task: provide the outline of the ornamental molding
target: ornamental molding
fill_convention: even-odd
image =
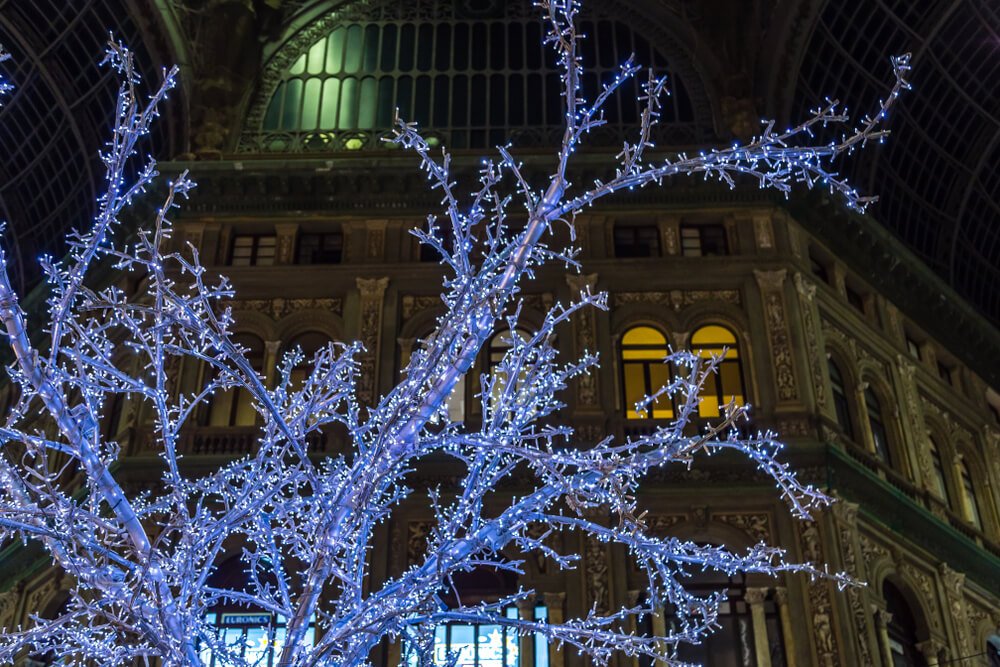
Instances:
[[[745,533],[756,543],[770,544],[772,540],[770,515],[766,513],[722,513],[712,515],[712,520],[734,527]]]
[[[826,405],[826,388],[825,377],[823,373],[823,362],[825,358],[825,352],[822,346],[822,334],[816,323],[814,299],[816,289],[816,285],[806,280],[800,272],[795,272],[794,281],[799,296],[809,364],[809,368],[815,401],[820,410],[824,409]]]
[[[823,667],[837,667],[841,665],[833,629],[833,610],[830,594],[830,586],[825,580],[814,578],[808,582],[808,600],[813,639],[819,665]],[[827,562],[824,556],[824,551],[818,525],[812,520],[797,521],[800,547],[807,561],[814,563]]]
[[[612,294],[612,305],[616,307],[637,303],[663,306],[678,311],[685,307],[705,302],[721,302],[740,306],[742,302],[739,290],[722,289],[724,290],[672,290],[668,292],[620,292]]]
[[[280,298],[256,300],[230,300],[219,302],[224,307],[229,307],[235,312],[254,312],[262,314],[273,320],[277,321],[294,312],[305,310],[320,310],[334,313],[341,317],[343,310],[343,299],[339,297],[303,299],[290,299]]]
[[[364,347],[359,357],[359,368],[357,393],[360,400],[366,404],[372,404],[376,398],[380,353],[379,355],[383,316],[384,294],[389,282],[389,277],[367,279],[358,277],[356,282],[360,295],[360,313],[359,340]]]
[[[785,269],[773,271],[754,270],[755,279],[761,291],[764,302],[764,311],[777,395],[780,402],[790,402],[798,399],[799,394],[787,321],[786,309],[783,289],[787,274]]]

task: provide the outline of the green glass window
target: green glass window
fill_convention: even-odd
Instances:
[[[396,108],[404,119],[418,122],[431,142],[442,142],[453,148],[487,148],[512,138],[518,145],[542,145],[559,141],[563,109],[558,67],[550,48],[542,44],[542,23],[539,13],[526,2],[501,3],[487,10],[475,10],[475,3],[452,3],[436,0],[417,16],[410,3],[385,1],[366,8],[359,3],[338,12],[345,19],[294,58],[259,111],[253,112],[240,150],[303,150],[334,151],[384,148]],[[675,144],[694,143],[702,136],[695,121],[694,107],[681,80],[672,73],[665,56],[649,40],[610,14],[582,19],[579,27],[589,37],[583,43],[581,56],[588,73],[583,83],[583,93],[592,99],[629,55],[671,77],[671,96],[664,98],[657,140]],[[607,126],[595,129],[587,142],[618,145],[639,120],[638,86],[630,82],[606,109]]]

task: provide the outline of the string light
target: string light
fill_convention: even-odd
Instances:
[[[105,62],[121,77],[115,132],[102,154],[108,181],[92,226],[71,234],[68,260],[41,259],[49,285],[47,354],[31,346],[27,322],[0,255],[0,319],[17,361],[9,372],[21,395],[0,430],[0,446],[20,446],[26,456],[0,459],[0,540],[40,541],[75,584],[63,616],[5,630],[0,640],[0,661],[9,662],[23,651],[73,656],[111,666],[159,657],[167,665],[196,665],[211,653],[217,664],[246,665],[241,646],[211,624],[206,611],[221,604],[257,609],[285,621],[278,665],[362,665],[383,640],[402,641],[413,659],[430,665],[436,626],[454,622],[495,624],[573,647],[603,665],[617,652],[672,663],[678,645],[700,641],[717,626],[722,594],[698,596],[683,586],[689,575],[708,569],[724,573],[801,573],[853,586],[846,574],[788,560],[784,550],[761,543],[741,553],[653,534],[643,519],[638,486],[658,469],[724,450],[739,451],[773,482],[795,516],[806,519],[831,500],[780,463],[781,445],[773,433],[740,434],[750,407],[730,403],[719,420],[695,436],[687,434],[705,384],[722,360],[680,351],[665,359],[681,374],[636,407],[670,399],[676,406],[674,420],[633,439],[588,442],[554,418],[569,383],[598,367],[597,353],[563,363],[553,345],[557,330],[583,309],[607,310],[607,295],[584,289],[572,303],[557,302],[533,328],[522,315],[522,290],[540,268],[554,262],[579,271],[578,247],[550,248],[555,226],[566,224],[575,240],[574,215],[609,194],[656,184],[673,175],[702,175],[734,186],[742,174],[786,194],[798,183],[827,187],[858,211],[871,203],[829,169],[834,158],[886,136],[880,124],[907,83],[909,56],[894,57],[895,82],[881,107],[835,143],[809,144],[814,129],[849,121],[837,102],[829,100],[806,121],[781,133],[768,121],[751,143],[655,159],[647,158],[667,81],[649,71],[640,86],[643,107],[637,141],[622,145],[613,176],[576,191],[566,176],[569,162],[591,129],[604,123],[602,107],[643,69],[628,59],[593,101],[582,97],[576,1],[542,0],[536,3],[548,24],[546,39],[561,62],[566,129],[547,187],[533,188],[508,145],[480,164],[477,188],[467,197],[459,194],[448,154],[424,140],[415,124],[400,119],[391,142],[415,152],[445,211],[414,234],[439,254],[447,273],[436,330],[418,344],[397,385],[370,408],[359,399],[361,344],[331,344],[315,353],[304,381],[292,381],[305,357],[294,350],[279,363],[277,385],[269,389],[233,338],[232,285],[224,278],[209,283],[195,247],[169,253],[170,214],[194,186],[185,173],[174,178],[150,228],[126,246],[114,240],[120,214],[158,175],[151,159],[131,176],[127,168],[178,73],[172,68],[146,104],[141,102],[131,53],[112,39]],[[523,562],[509,557],[510,550],[547,557],[557,568],[574,569],[582,556],[553,549],[550,534],[575,533],[622,547],[645,579],[646,594],[632,607],[560,621],[509,618],[503,610],[533,595],[524,589],[495,602],[441,603],[459,574],[479,567],[523,574]],[[453,484],[426,491],[436,519],[423,556],[401,573],[379,581],[371,568],[376,535],[406,499],[421,494],[410,473],[425,460],[443,455],[462,471]],[[197,477],[182,469],[184,430],[213,397],[236,388],[250,396],[260,423],[253,451]],[[153,446],[164,466],[158,487],[134,494],[114,472],[122,447],[97,429],[109,399],[129,399],[153,414]],[[480,379],[481,426],[452,421],[446,402],[497,330],[507,330],[509,343],[494,370]],[[98,257],[142,277],[139,293],[90,289],[85,279]],[[209,574],[232,544],[240,544],[246,586],[217,587]],[[674,625],[665,637],[651,637],[626,629],[664,608],[674,609]],[[332,427],[348,434],[349,450],[325,458],[310,448],[315,436]],[[179,386],[175,369],[183,359],[211,369],[200,387]],[[527,225],[514,225],[508,216],[512,204],[528,211]],[[498,490],[527,479],[527,487],[513,498]]]

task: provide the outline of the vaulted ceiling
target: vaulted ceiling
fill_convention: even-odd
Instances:
[[[909,50],[914,55],[914,91],[904,99],[890,124],[895,136],[867,158],[851,160],[843,166],[863,191],[882,195],[871,215],[994,322],[1000,322],[1000,163],[1000,8],[994,0],[663,0],[643,3],[663,24],[689,59],[711,101],[720,140],[740,133],[740,113],[775,116],[783,122],[800,116],[825,95],[841,98],[859,113],[876,101],[890,79],[887,56]],[[153,137],[153,153],[173,158],[207,135],[231,148],[261,65],[289,35],[304,27],[304,17],[316,17],[339,3],[317,0],[0,0],[0,42],[16,56],[5,72],[19,88],[0,111],[0,215],[9,221],[8,242],[27,258],[43,250],[58,252],[64,230],[89,218],[102,176],[96,156],[105,136],[116,87],[111,75],[97,66],[108,29],[134,46],[149,78],[168,60],[185,66],[183,103],[174,103]],[[21,263],[23,281],[31,281],[33,259]]]

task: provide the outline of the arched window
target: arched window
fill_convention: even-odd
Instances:
[[[240,150],[289,151],[335,151],[385,148],[380,139],[391,129],[396,108],[404,119],[417,122],[431,142],[443,141],[451,148],[487,148],[515,136],[521,145],[557,142],[564,111],[559,69],[550,49],[542,42],[545,26],[526,0],[509,0],[500,4],[439,1],[422,3],[425,18],[415,20],[408,2],[344,2],[336,9],[340,22],[311,45],[293,40],[284,48],[302,53],[281,71],[287,53],[279,53],[267,74],[279,80],[269,99],[259,98],[252,106]],[[657,43],[594,3],[582,12],[580,29],[589,38],[582,41],[580,56],[587,71],[580,84],[590,100],[630,54],[670,78],[672,95],[665,97],[653,139],[660,143],[696,143],[702,132],[683,80],[673,72]],[[641,116],[637,83],[630,80],[606,107],[607,125],[592,131],[591,143],[619,145]],[[307,27],[300,35],[313,35]]]
[[[951,503],[946,478],[947,478],[940,448],[933,437],[930,440],[930,453],[932,468],[933,479],[931,480],[933,490],[938,497],[950,507]]]
[[[923,667],[925,663],[920,652],[917,647],[919,641],[916,621],[910,608],[902,593],[892,584],[888,581],[883,584],[883,596],[886,602],[886,610],[891,616],[887,626],[889,649],[893,660],[892,667]]]
[[[873,389],[869,387],[864,392],[865,405],[873,441],[874,450],[877,457],[884,463],[889,466],[893,465],[887,428],[883,413],[881,402]]]
[[[849,438],[854,439],[854,434],[853,422],[851,418],[850,405],[844,381],[843,376],[837,363],[832,359],[828,359],[828,368],[831,384],[832,394],[836,417],[838,425],[843,433]]]
[[[672,369],[664,360],[669,353],[666,337],[657,329],[647,326],[637,326],[626,331],[622,339],[621,348],[621,358],[623,377],[625,419],[672,419],[675,413],[669,396],[662,396],[644,409],[637,411],[635,405],[645,397],[652,394],[671,381]]]
[[[738,405],[743,405],[745,401],[744,382],[737,338],[729,329],[718,325],[707,325],[695,331],[691,339],[691,348],[703,358],[722,357],[715,374],[706,379],[699,401],[699,416],[703,418],[720,417],[721,407],[733,401]]]
[[[959,470],[961,478],[962,493],[964,499],[966,519],[977,528],[982,530],[982,519],[973,479],[967,462],[964,459],[960,461]]]
[[[312,371],[313,367],[312,363],[315,353],[332,342],[328,334],[316,331],[311,331],[297,335],[287,347],[286,352],[298,347],[302,350],[302,358],[292,371],[290,377],[291,390],[297,390],[302,388],[306,379]]]
[[[209,405],[207,425],[212,426],[251,426],[255,424],[257,414],[250,392],[244,387],[239,386],[215,394],[211,399]],[[233,337],[233,342],[247,349],[246,357],[253,369],[260,374],[263,370],[264,352],[264,342],[258,337],[251,334],[238,334]]]
[[[717,592],[725,592],[725,599],[720,603],[717,621],[719,626],[698,645],[680,643],[676,658],[686,664],[697,664],[706,667],[734,667],[756,664],[755,631],[744,574],[736,574],[731,577],[715,571],[698,572],[685,582],[685,588],[694,595],[705,597]],[[782,637],[777,605],[771,596],[766,596],[760,603],[763,607],[765,622],[762,629],[767,635],[766,639],[773,666],[785,665]],[[681,629],[667,609],[668,631]]]

